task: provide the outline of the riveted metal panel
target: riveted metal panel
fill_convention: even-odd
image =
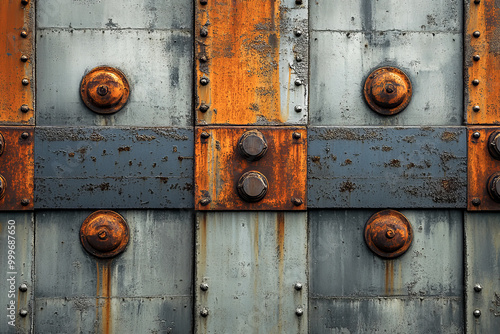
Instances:
[[[500,77],[497,75],[500,68],[500,47],[499,40],[500,26],[499,22],[500,16],[500,6],[497,1],[491,0],[473,1],[465,0],[466,18],[466,26],[464,34],[465,38],[465,55],[464,59],[465,63],[464,79],[466,120],[468,124],[499,124],[500,113],[500,109],[498,105],[498,97],[500,94]]]
[[[88,254],[79,241],[79,231],[81,223],[92,211],[42,211],[36,214],[37,221],[36,234],[36,270],[35,305],[37,312],[35,323],[35,332],[44,332],[57,331],[57,323],[70,332],[91,331],[107,331],[114,332],[124,328],[146,328],[165,329],[170,326],[181,332],[190,332],[192,325],[192,301],[193,213],[186,211],[119,211],[130,227],[130,241],[124,252],[116,258],[101,260]]]
[[[466,307],[466,325],[467,333],[495,333],[500,327],[500,236],[500,229],[498,213],[465,213],[465,260],[466,264],[465,283]],[[480,312],[479,317],[476,310]]]
[[[310,320],[310,333],[350,333],[369,332],[375,329],[382,329],[388,332],[414,333],[437,332],[455,333],[462,332],[462,279],[463,275],[462,262],[463,219],[461,211],[427,211],[405,210],[401,211],[408,219],[413,228],[413,242],[408,251],[400,257],[390,260],[382,259],[370,251],[364,240],[364,227],[366,222],[375,211],[369,210],[346,210],[326,211],[309,211],[310,223],[309,234]]]
[[[38,59],[37,68],[39,88],[37,92],[37,102],[41,111],[37,117],[37,125],[116,125],[139,126],[191,126],[192,74],[191,68],[192,60],[192,42],[190,30],[138,30],[54,29],[47,28],[37,30],[37,51]],[[123,109],[113,115],[102,115],[94,113],[82,103],[79,88],[83,76],[93,68],[101,65],[107,65],[120,69],[128,79],[131,91],[129,100]]]
[[[63,127],[36,127],[35,169],[36,199],[36,208],[102,208],[103,204],[108,208],[191,208],[193,204],[193,130],[184,128],[167,128]]]
[[[306,206],[306,198],[307,136],[306,128],[274,127],[244,128],[240,127],[215,128],[211,127],[197,127],[195,137],[196,154],[195,175],[195,209],[200,210],[304,210]],[[237,182],[243,174],[249,171],[259,171],[267,178],[268,188],[267,193],[263,199],[257,202],[249,203],[240,198],[236,189]],[[257,129],[265,136],[268,143],[267,153],[260,159],[256,161],[247,161],[238,151],[238,141],[245,131]],[[211,202],[206,205],[200,203],[205,197]],[[300,199],[301,205],[295,205],[292,199]],[[210,135],[207,139],[202,139],[202,133]],[[298,139],[293,138],[293,133],[301,135]]]
[[[462,35],[457,32],[448,33],[392,31],[368,31],[364,32],[342,31],[312,31],[311,33],[311,68],[310,85],[321,88],[311,90],[310,103],[310,124],[315,125],[383,125],[389,126],[418,125],[462,125]],[[364,100],[362,88],[367,77],[374,69],[384,66],[393,66],[402,70],[408,75],[413,87],[413,97],[407,108],[395,116],[383,116],[371,110]]]
[[[319,208],[325,207],[358,208],[398,207],[411,208],[466,208],[467,152],[466,128],[452,127],[410,127],[400,128],[378,127],[313,127],[309,129],[308,168],[308,207]]]
[[[195,27],[196,61],[196,114],[197,124],[303,124],[307,122],[307,83],[308,63],[307,48],[308,43],[307,0],[301,6],[290,0],[277,1],[267,0],[231,2],[215,0],[203,5],[196,1]],[[299,106],[303,109],[295,111],[295,106]],[[208,110],[203,111],[203,105],[208,106]]]
[[[34,124],[34,75],[33,71],[34,59],[33,44],[34,26],[34,0],[29,1],[26,5],[22,4],[20,0],[16,1],[0,1],[0,35],[2,39],[0,50],[0,124]],[[22,80],[27,80],[25,84]],[[24,105],[23,110],[20,108]]]
[[[360,0],[353,0],[349,1],[311,1],[311,26],[313,30],[375,31],[394,30],[421,32],[460,32],[462,23],[463,5],[462,1],[458,0],[435,1],[419,0],[394,0],[371,2]]]
[[[33,159],[34,153],[34,127],[15,126],[17,127],[0,127],[0,133],[3,138],[3,152],[0,156],[0,174],[4,179],[2,186],[5,192],[4,196],[0,198],[0,210],[33,210],[33,187],[34,165]]]
[[[193,6],[191,2],[183,0],[150,0],[146,1],[128,0],[86,1],[56,0],[45,0],[38,3],[37,14],[37,23],[39,28],[67,28],[78,29],[87,28],[110,29],[147,29],[151,30],[174,29],[192,29]]]
[[[221,212],[197,213],[196,244],[195,333],[307,333],[307,298],[308,294],[306,269],[307,249],[307,213],[289,212],[239,212],[235,213]],[[202,317],[200,313],[205,307],[208,311],[208,317]],[[297,308],[302,308],[304,313],[300,317],[295,314]],[[302,289],[297,291],[294,287],[295,283],[302,283]],[[203,283],[207,284],[208,288],[205,292],[199,287]]]

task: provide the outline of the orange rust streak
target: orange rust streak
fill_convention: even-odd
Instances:
[[[198,103],[209,103],[210,111],[204,114],[198,111],[198,120],[214,124],[245,124],[254,123],[263,117],[269,121],[283,122],[280,110],[279,57],[280,34],[279,30],[280,14],[279,9],[280,1],[273,0],[236,1],[219,0],[214,2],[207,8],[208,12],[200,12],[197,17],[197,31],[209,21],[207,38],[201,38],[198,53],[203,49],[208,55],[209,59],[207,76],[210,80],[209,86],[201,86],[198,82]],[[198,81],[204,74],[198,67]]]
[[[96,317],[97,319],[99,308],[101,312],[100,323],[101,332],[106,334],[110,334],[111,320],[111,277],[110,273],[111,271],[110,267],[111,263],[111,260],[106,260],[103,262],[97,262],[97,286],[96,309]],[[99,303],[99,299],[103,299],[104,303],[101,309],[101,303]]]
[[[394,263],[392,260],[389,260],[385,261],[385,294],[388,295],[393,293],[394,289]]]
[[[24,8],[19,1],[4,1],[0,1],[0,97],[0,122],[13,122],[19,124],[34,124],[33,117],[33,101],[34,99],[32,86],[33,84],[32,66],[33,52],[32,48],[33,44],[32,27],[30,23],[32,19],[31,3]],[[20,107],[24,104],[28,105],[30,111],[26,113],[21,112]],[[28,33],[28,38],[22,38],[20,34],[24,28]],[[27,78],[30,82],[28,86],[23,86],[21,82],[23,78]],[[21,61],[21,55],[27,55],[30,59],[26,62]]]
[[[282,318],[283,306],[282,297],[285,292],[283,291],[284,275],[284,254],[285,232],[285,220],[283,212],[277,212],[277,249],[279,261],[279,269],[278,267],[279,275],[279,299],[278,322],[278,332],[282,333]]]

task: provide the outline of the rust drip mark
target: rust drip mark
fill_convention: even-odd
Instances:
[[[283,304],[283,300],[282,296],[284,295],[283,287],[284,279],[284,253],[285,231],[285,225],[284,212],[277,212],[277,246],[278,258],[279,269],[278,267],[279,275],[279,291],[278,324],[278,332],[281,333],[282,331],[282,320]]]
[[[385,261],[385,294],[388,295],[393,294],[394,290],[394,264],[393,260],[389,260]]]
[[[111,324],[112,320],[111,315],[111,264],[112,260],[107,260],[103,261],[96,261],[97,269],[97,285],[96,308],[96,319],[98,319],[100,324],[101,333],[108,334],[110,333]]]
[[[244,1],[218,2],[212,6],[198,9],[196,21],[197,28],[204,26],[208,29],[208,36],[197,40],[197,59],[208,54],[210,59],[209,64],[198,67],[197,101],[200,105],[204,103],[210,105],[210,109],[207,113],[198,112],[198,122],[217,124],[225,123],[236,124],[248,124],[255,123],[261,120],[272,122],[284,122],[281,111],[279,76],[280,16],[280,1],[272,0],[263,0],[259,1]],[[203,78],[209,78],[209,83],[204,85],[198,82]]]

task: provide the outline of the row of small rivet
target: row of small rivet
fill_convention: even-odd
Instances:
[[[24,113],[25,113],[29,112],[30,108],[27,104],[22,104],[20,107],[20,111]],[[21,82],[23,86],[27,86],[31,83],[30,82],[28,78],[23,78]],[[27,62],[29,59],[28,55],[22,54],[20,58],[21,62]],[[24,28],[19,35],[23,38],[27,38],[28,37],[28,33]],[[29,4],[29,0],[21,0],[21,4],[25,6]]]
[[[474,105],[471,109],[475,112],[479,112],[481,108],[480,107],[479,105]],[[479,38],[481,35],[480,31],[474,31],[472,35],[473,35],[474,38]],[[478,86],[480,83],[479,79],[474,79],[473,78],[472,83],[474,86]],[[473,60],[476,62],[480,60],[480,58],[481,58],[479,54],[477,54],[473,56]],[[474,2],[476,5],[480,4],[480,0],[474,0]]]

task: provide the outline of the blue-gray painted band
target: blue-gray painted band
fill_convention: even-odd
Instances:
[[[193,208],[193,130],[181,128],[134,128],[88,127],[37,127],[35,133],[35,208],[42,208],[169,208]]]
[[[464,127],[402,127],[398,128],[380,127],[313,127],[308,129],[308,208],[466,208],[467,174],[467,141]]]

